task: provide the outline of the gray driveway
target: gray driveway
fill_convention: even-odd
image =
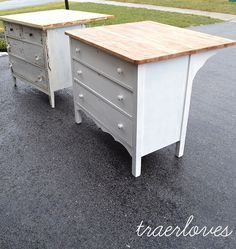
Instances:
[[[89,119],[84,116],[83,123],[79,126],[74,123],[72,94],[70,89],[61,91],[56,94],[56,110],[50,109],[47,96],[27,85],[19,84],[17,88],[13,88],[8,67],[8,57],[0,57],[0,234],[0,248],[9,249],[17,248],[44,249],[120,249],[124,248],[143,249],[188,249],[193,248],[236,249],[236,220],[235,216],[236,204],[236,57],[236,48],[228,48],[218,53],[215,57],[211,58],[198,74],[194,82],[192,101],[185,155],[181,160],[174,157],[174,145],[143,157],[142,176],[136,179],[131,175],[131,158],[124,148],[109,135],[103,132]],[[181,237],[155,238],[137,237],[135,230],[141,220],[153,227],[160,225],[184,226],[189,215],[195,215],[194,225],[203,226],[228,226],[235,231],[229,238],[201,237],[187,238]],[[193,28],[200,31],[236,39],[236,23],[223,23]]]

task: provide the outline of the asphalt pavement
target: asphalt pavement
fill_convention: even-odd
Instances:
[[[236,48],[228,48],[221,51],[209,60],[196,76],[194,83],[187,137],[185,155],[180,160],[174,156],[174,146],[167,147],[144,157],[142,163],[142,176],[136,179],[131,174],[131,159],[127,151],[108,134],[101,131],[90,119],[83,115],[83,124],[77,125],[74,121],[72,92],[70,88],[56,93],[56,109],[51,109],[46,95],[20,81],[14,89],[8,65],[8,56],[0,57],[0,249],[73,249],[120,249],[124,248],[143,249],[236,249],[236,243],[236,123]],[[170,225],[183,227],[191,214],[195,216],[193,224],[200,227],[227,226],[235,232],[227,238],[208,236],[184,237],[138,237],[135,232],[142,219],[144,224],[154,227],[161,225],[166,226]],[[208,33],[236,39],[236,23],[222,23],[197,27],[193,29]]]

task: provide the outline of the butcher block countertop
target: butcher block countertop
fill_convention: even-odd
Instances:
[[[78,24],[79,23],[84,23],[92,21],[99,20],[107,19],[113,17],[112,15],[101,14],[89,12],[78,11],[59,9],[55,10],[43,11],[26,13],[1,16],[0,17],[1,20],[24,25],[42,29],[44,30],[61,26]]]
[[[136,64],[142,64],[155,61],[160,61],[178,57],[210,50],[220,48],[236,45],[236,41],[231,40],[198,32],[150,21],[139,22],[90,28],[84,29],[77,29],[69,31],[65,33],[73,38],[95,47],[129,62]]]

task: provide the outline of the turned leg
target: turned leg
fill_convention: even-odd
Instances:
[[[82,117],[80,111],[76,106],[75,108],[75,121],[78,125],[79,124],[82,122]]]
[[[51,92],[49,96],[49,98],[50,104],[52,108],[55,108],[55,96],[54,92]]]
[[[141,156],[139,156],[136,154],[132,156],[132,174],[136,177],[140,176],[141,174]]]

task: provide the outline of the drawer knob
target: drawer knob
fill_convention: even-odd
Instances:
[[[81,51],[79,50],[81,49],[77,48],[75,49],[76,53],[79,53]]]
[[[84,97],[84,95],[83,94],[79,94],[79,98],[83,99]]]
[[[36,62],[37,61],[40,59],[40,56],[36,55],[35,58]]]
[[[121,123],[118,124],[118,129],[123,129],[124,125]]]
[[[122,74],[120,73],[124,73],[123,72],[122,68],[118,67],[117,69],[117,73]]]
[[[78,70],[77,73],[78,75],[82,75],[82,70]]]
[[[118,95],[117,97],[119,101],[122,101],[124,98],[124,96],[122,95]]]
[[[42,76],[38,76],[38,82],[42,82],[43,78]]]

